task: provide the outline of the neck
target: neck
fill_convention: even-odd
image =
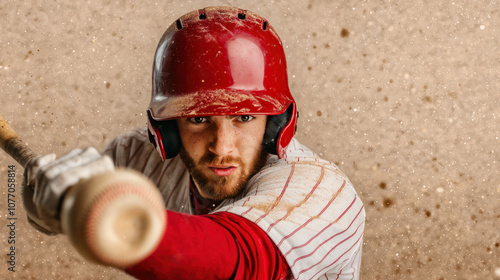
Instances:
[[[195,182],[194,182],[191,177],[190,182],[190,193],[193,210],[195,210],[196,214],[207,214],[215,209],[222,201],[218,201],[209,199],[204,197],[200,192]]]

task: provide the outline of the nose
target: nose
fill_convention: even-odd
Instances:
[[[236,138],[236,134],[234,129],[229,122],[223,122],[214,125],[214,137],[209,147],[209,151],[218,156],[223,156],[230,155],[234,151]]]

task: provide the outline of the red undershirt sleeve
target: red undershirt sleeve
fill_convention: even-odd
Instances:
[[[196,216],[167,211],[168,222],[166,231],[158,247],[153,254],[141,262],[131,267],[124,269],[127,273],[139,279],[201,279],[205,280],[216,279],[233,279],[237,280],[250,279],[288,279],[291,274],[288,266],[282,254],[264,231],[255,224],[237,215],[226,212],[222,212],[206,215]]]

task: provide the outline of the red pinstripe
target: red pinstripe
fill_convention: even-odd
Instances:
[[[253,208],[254,207],[250,207],[249,209],[241,214],[241,216],[243,216],[250,212]]]
[[[148,132],[147,134],[146,130],[143,130],[139,128],[136,128],[135,131],[138,134],[144,137],[144,139],[148,139]]]
[[[363,235],[361,235],[352,246],[348,249],[341,255],[332,263],[326,266],[315,274],[309,279],[313,279],[322,271],[333,265],[339,260],[348,252],[362,239]],[[364,223],[364,222],[359,225],[358,226],[355,232],[350,236],[341,242],[339,243],[326,254],[321,261],[316,264],[312,266],[307,269],[303,270],[300,273],[299,271],[299,275],[304,272],[321,263],[338,245],[349,239],[356,234],[356,233],[359,229]],[[364,207],[360,208],[363,209],[363,208]]]
[[[162,180],[165,175],[165,174],[169,168],[173,161],[174,160],[170,160],[167,164],[167,166],[163,168],[163,172],[161,174],[159,178],[159,180],[158,184],[160,184],[161,179]],[[163,164],[157,164],[160,166]]]
[[[322,210],[320,213],[315,216],[312,217],[302,225],[281,240],[277,246],[279,247],[283,242],[305,226],[309,223],[314,220],[313,217],[318,217],[322,215],[330,206],[340,193],[343,189],[346,183],[345,179],[342,185],[336,193],[329,202]],[[293,247],[285,254],[285,258],[292,250],[306,246],[308,244],[330,226],[337,222],[342,218],[345,213],[349,210],[354,203],[357,198],[357,196],[356,195],[350,205],[346,208],[336,220],[332,222],[326,227],[321,231],[304,244],[299,246]]]
[[[244,205],[250,200],[252,196],[249,196],[248,196],[246,200],[243,202],[242,206],[246,206]],[[253,209],[253,207],[249,207],[251,208],[249,209],[240,215],[242,216],[246,214],[251,210]],[[255,194],[253,196],[256,196],[258,192],[259,188],[260,185],[258,185],[255,190]],[[234,203],[233,201],[233,205],[227,208],[229,209],[225,210],[229,212],[234,206]],[[246,193],[245,196],[247,195]]]
[[[129,157],[129,161],[127,162],[127,166],[130,166],[130,164],[135,157],[139,154],[139,150],[144,146],[144,142],[141,142],[140,146],[136,149],[136,151],[132,153],[133,154]]]
[[[257,195],[259,191],[259,186],[261,185],[257,185],[257,187],[255,189],[255,193],[252,195],[255,196]],[[252,196],[248,196],[248,197],[244,202],[242,205],[242,206],[246,206],[244,205],[250,200]],[[250,191],[249,189],[245,195],[246,197],[248,194],[249,190]]]
[[[353,280],[355,276],[356,268],[355,267],[351,265],[352,270],[353,269],[352,278]]]
[[[342,231],[337,233],[324,241],[320,244],[310,253],[306,255],[304,255],[296,259],[292,265],[290,265],[290,269],[291,268],[300,260],[304,258],[306,258],[314,254],[319,248],[332,239],[337,236],[344,233],[345,232],[349,229],[360,214],[362,212],[363,208],[362,206],[361,208],[357,214],[346,229]],[[352,235],[338,243],[326,254],[320,262],[314,265],[303,271],[306,271],[317,265],[323,261],[334,249],[347,240],[355,234],[359,228],[359,225],[354,234]],[[327,227],[331,226],[331,224],[327,226]]]
[[[337,274],[336,280],[338,280],[341,274],[343,269],[342,268],[339,272],[338,276]]]
[[[356,271],[356,269],[352,262],[350,267],[353,269],[352,278],[350,279],[354,279]],[[336,278],[336,280],[338,280],[343,271],[345,267],[343,267],[339,272],[339,273]],[[353,259],[357,258],[356,257],[360,252],[361,251],[357,251],[356,254],[357,255],[352,258]],[[344,261],[345,262],[348,260]]]
[[[278,205],[282,198],[287,188],[293,174],[295,170],[295,165],[293,162],[290,173],[280,195],[277,198],[275,202],[272,206],[273,207],[268,208],[266,212],[253,223],[259,224],[257,223],[264,218],[266,216]]]
[[[227,210],[225,211],[230,212],[234,207],[234,206],[237,201],[236,201],[231,204],[233,205],[228,206]],[[249,201],[251,197],[249,195],[246,200],[243,202],[242,206],[245,206],[246,202],[248,202]],[[248,211],[243,212],[245,213],[248,213]],[[253,207],[250,207],[250,209],[253,209]],[[242,214],[244,213],[240,214],[242,216],[244,215]]]
[[[162,164],[160,163],[158,164],[156,164],[155,168],[153,170],[150,174],[151,177],[154,174],[161,168]],[[152,153],[156,153],[156,150],[152,150]],[[142,171],[144,174],[144,169]],[[150,157],[152,156],[154,155],[150,155]],[[158,183],[157,185],[159,185]]]
[[[354,263],[351,263],[351,268],[353,269],[352,278],[353,280],[355,277],[356,271],[356,267],[352,264]],[[354,260],[355,258],[356,260],[357,256],[358,255],[362,252],[358,251],[356,252],[356,256],[353,257]]]
[[[141,142],[141,145],[133,152],[130,153],[134,155],[133,156],[129,158],[129,160],[126,166],[130,166],[130,164],[135,156],[136,155],[137,155],[144,146],[145,143],[146,142],[138,140]],[[161,164],[157,164],[153,170],[153,171],[149,173],[151,175],[155,173],[160,166],[161,168]],[[140,170],[143,174],[145,170],[148,163],[146,160],[144,165]],[[152,154],[156,152],[154,149],[153,149],[147,157],[144,158],[151,158]],[[128,149],[132,146],[130,145],[122,145],[124,144],[120,145],[125,149]],[[144,137],[145,136],[139,132],[141,131],[137,129],[134,131],[141,136],[142,136]],[[133,166],[138,170],[140,169],[134,166],[136,165]]]
[[[311,190],[309,194],[295,207],[299,207],[307,201],[312,195],[322,181],[324,176],[324,167],[322,167],[320,176],[315,185]],[[285,219],[290,215],[292,211],[288,211],[286,215],[276,221],[270,225],[266,231],[268,234],[272,227],[274,227],[276,224]]]
[[[143,174],[148,164],[148,161],[145,161],[144,164],[141,169],[141,170]],[[147,158],[151,158],[151,156],[152,156],[154,152],[156,152],[155,150],[151,150],[148,156],[147,157]],[[151,172],[148,177],[154,173],[152,172]],[[156,167],[160,166],[160,165],[159,163]],[[156,168],[155,169],[156,171]]]

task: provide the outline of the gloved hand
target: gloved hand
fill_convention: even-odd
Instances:
[[[100,154],[95,148],[89,148],[85,149],[74,149],[67,154],[57,159],[54,153],[40,156],[33,159],[27,164],[24,174],[21,192],[25,209],[28,215],[28,220],[32,226],[44,233],[50,235],[61,233],[60,218],[60,212],[63,197],[68,188],[74,185],[80,181],[102,173],[114,170],[114,165],[110,157]]]

